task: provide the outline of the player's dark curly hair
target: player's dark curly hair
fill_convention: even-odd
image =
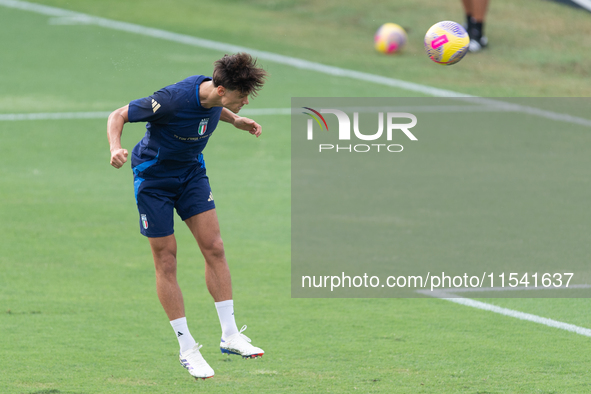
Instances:
[[[246,53],[239,53],[231,55],[226,55],[214,63],[213,81],[214,87],[222,86],[230,90],[239,90],[244,94],[255,96],[262,87],[268,74],[265,70],[257,66],[257,60],[252,58],[252,56]]]

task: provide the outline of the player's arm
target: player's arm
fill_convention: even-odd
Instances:
[[[121,137],[124,124],[129,122],[128,113],[129,104],[114,111],[109,115],[107,127],[108,140],[109,140],[111,156],[110,164],[117,169],[123,166],[123,164],[127,161],[128,151],[121,146]]]
[[[235,114],[231,111],[225,108],[223,108],[220,116],[220,120],[231,124],[235,126],[236,128],[247,131],[251,134],[257,137],[261,135],[262,131],[262,127],[258,123],[251,119],[239,116]]]

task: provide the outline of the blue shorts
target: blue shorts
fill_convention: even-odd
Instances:
[[[134,180],[136,200],[140,217],[140,230],[143,235],[149,237],[164,237],[174,233],[173,206],[183,221],[195,215],[215,208],[212,194],[207,175],[204,172],[186,177],[177,177],[163,178],[151,177],[145,179],[135,173]]]

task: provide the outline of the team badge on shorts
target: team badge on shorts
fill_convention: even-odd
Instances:
[[[141,214],[141,222],[144,229],[148,229],[148,225],[147,216],[145,214]]]
[[[199,124],[198,133],[200,136],[204,134],[206,131],[209,118],[205,118],[201,120]]]

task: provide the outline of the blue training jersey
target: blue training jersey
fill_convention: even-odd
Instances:
[[[182,81],[164,88],[147,97],[131,101],[129,105],[128,118],[130,122],[146,122],[146,133],[142,140],[135,146],[132,152],[131,164],[135,175],[163,177],[182,175],[191,171],[205,171],[205,165],[202,152],[219,121],[222,107],[213,107],[209,109],[202,107],[198,96],[200,83],[212,79],[204,76],[192,76]]]

